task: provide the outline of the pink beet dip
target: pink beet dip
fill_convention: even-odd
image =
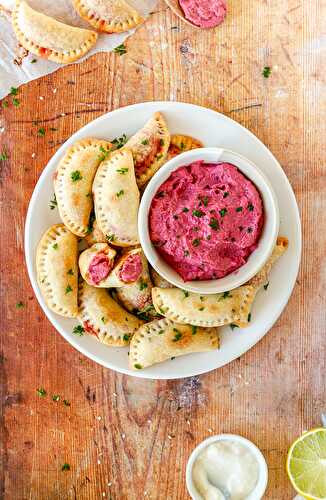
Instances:
[[[226,0],[179,0],[180,5],[184,13],[186,19],[193,23],[195,25],[202,28],[209,28],[216,27],[224,21],[226,15],[227,9],[226,4]]]
[[[262,230],[264,218],[262,199],[255,185],[238,170],[236,166],[229,163],[206,164],[200,160],[189,165],[178,168],[159,188],[152,201],[149,213],[149,230],[150,238],[157,251],[162,257],[185,281],[206,280],[221,278],[233,272],[245,264],[249,256],[257,247]]]
[[[107,277],[113,266],[113,260],[109,259],[105,253],[101,252],[94,256],[89,265],[88,272],[90,280],[93,284],[97,285],[103,280]]]
[[[141,258],[139,254],[135,254],[129,256],[124,262],[119,272],[119,277],[122,281],[126,283],[130,283],[136,281],[140,276],[142,272],[142,263]]]

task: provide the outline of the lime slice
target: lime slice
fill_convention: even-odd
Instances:
[[[310,500],[326,500],[326,428],[315,429],[305,433],[293,443],[289,451],[286,465],[288,474],[293,486],[299,494]]]

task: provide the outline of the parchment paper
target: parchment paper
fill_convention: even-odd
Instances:
[[[63,65],[48,61],[31,54],[24,57],[25,53],[23,49],[19,48],[18,43],[10,22],[10,14],[14,5],[14,0],[0,0],[0,100],[10,92],[10,87],[18,87],[22,84],[53,72]],[[74,10],[72,6],[71,0],[27,0],[31,7],[70,25],[93,29],[88,23],[82,20]],[[96,52],[111,51],[125,40],[135,30],[131,30],[122,34],[112,35],[101,34],[95,47],[82,58],[75,62],[78,63]],[[130,5],[134,7],[141,13],[146,16],[155,9],[156,4],[156,0],[129,0]],[[31,63],[35,58],[37,62]]]

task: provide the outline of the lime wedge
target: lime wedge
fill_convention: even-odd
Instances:
[[[315,429],[305,433],[293,443],[288,453],[287,462],[287,472],[293,486],[299,494],[310,500],[326,500],[326,428]]]

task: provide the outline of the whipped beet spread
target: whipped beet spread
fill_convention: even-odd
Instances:
[[[168,179],[161,185],[152,201],[149,213],[149,225],[150,239],[165,261],[186,281],[215,279],[224,277],[242,266],[257,246],[261,234],[264,219],[262,199],[255,185],[238,170],[236,166],[229,163],[206,164],[202,161],[197,161],[189,165],[181,167],[172,173]]]
[[[198,26],[202,28],[211,28],[217,26],[223,22],[225,18],[227,10],[226,0],[179,0],[179,3],[182,9],[187,20]]]
[[[96,254],[90,262],[88,270],[89,277],[93,284],[97,285],[108,276],[109,272],[113,269],[113,260],[109,259],[105,253],[101,252]]]
[[[123,282],[128,283],[136,281],[140,276],[142,272],[142,263],[140,255],[136,254],[135,255],[131,255],[126,259],[121,268],[119,272],[119,277]]]

